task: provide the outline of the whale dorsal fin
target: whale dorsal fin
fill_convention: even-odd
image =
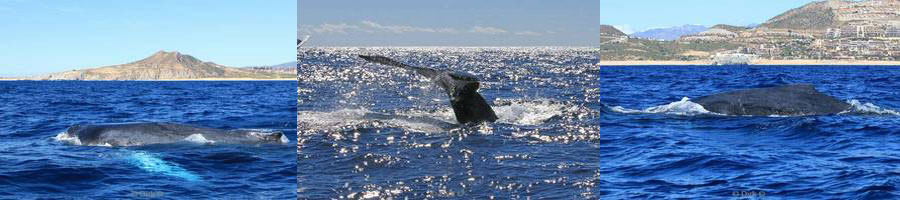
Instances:
[[[430,79],[442,88],[448,95],[451,99],[451,105],[454,111],[457,121],[462,124],[473,122],[495,122],[498,118],[495,113],[480,94],[477,91],[480,85],[478,78],[470,74],[460,73],[444,70],[439,70],[422,67],[417,67],[398,62],[383,56],[372,56],[360,55],[360,57],[370,62],[391,66],[399,67],[404,69],[411,70]]]

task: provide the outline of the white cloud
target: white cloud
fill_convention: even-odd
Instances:
[[[471,30],[470,32],[474,33],[493,34],[498,34],[507,33],[508,31],[498,28],[494,27],[490,27],[474,26]]]
[[[382,25],[372,21],[365,20],[360,22],[366,27],[370,29],[363,29],[367,32],[378,32],[401,33],[419,32],[432,33],[456,33],[457,31],[451,28],[430,28],[406,26]]]
[[[540,36],[543,34],[531,31],[519,31],[514,33],[515,35],[526,36]]]
[[[468,31],[462,31],[452,28],[437,28],[421,27],[401,25],[385,25],[369,20],[365,20],[357,24],[353,24],[341,23],[337,24],[325,23],[317,26],[307,25],[302,25],[298,24],[298,34],[303,34],[307,35],[314,34],[346,34],[355,32],[376,33],[393,33],[397,34],[412,33],[449,33],[456,34],[461,33],[480,34],[497,35],[502,34],[506,35],[533,36],[541,36],[547,34],[554,34],[555,32],[549,31],[545,33],[532,31],[509,31],[498,27],[480,26],[474,26]]]
[[[340,24],[334,24],[324,23],[326,24],[319,25],[319,26],[312,29],[313,32],[318,33],[335,33],[346,34],[349,30],[360,29],[360,27],[355,25],[349,25],[344,23]]]
[[[298,34],[307,35],[309,35],[313,33],[313,29],[317,28],[315,26],[305,25],[298,24],[298,26],[297,30]]]

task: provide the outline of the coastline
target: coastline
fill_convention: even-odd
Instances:
[[[601,66],[654,66],[658,65],[677,66],[702,65],[712,65],[712,61],[703,60],[687,61],[662,60],[645,60],[643,61],[600,61],[599,64]]]
[[[900,61],[881,61],[859,60],[777,60],[761,59],[759,60],[755,60],[749,63],[749,65],[775,65],[798,66],[804,65],[817,66],[815,65],[824,66],[900,66]],[[649,60],[647,61],[600,61],[599,66],[657,66],[661,65],[672,66],[709,65],[713,65],[713,60],[680,61],[660,60]]]
[[[80,81],[296,81],[298,78],[288,78],[266,79],[242,78],[204,78],[200,79],[171,79],[149,80],[77,80]],[[71,80],[39,80],[23,78],[0,78],[0,81],[73,81]]]
[[[284,78],[266,79],[244,78],[212,78],[190,79],[169,79],[149,80],[137,80],[140,81],[295,81],[297,80],[296,76],[291,78]]]

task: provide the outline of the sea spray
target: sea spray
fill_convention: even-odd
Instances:
[[[893,115],[897,116],[900,115],[900,112],[890,109],[881,107],[871,103],[863,103],[857,100],[853,99],[846,102],[852,106],[847,110],[840,113],[841,114],[864,114],[887,115]]]
[[[708,114],[721,115],[721,114],[708,111],[702,105],[692,102],[689,97],[684,97],[679,101],[673,102],[669,103],[669,104],[651,107],[641,110],[628,109],[620,106],[615,106],[610,108],[612,111],[622,113],[632,114],[636,113],[655,114],[665,114],[684,115],[691,116],[704,114]]]

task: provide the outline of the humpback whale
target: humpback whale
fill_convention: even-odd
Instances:
[[[473,75],[469,74],[444,70],[439,70],[423,67],[412,66],[395,61],[383,56],[375,56],[359,55],[359,57],[367,61],[385,65],[397,67],[413,71],[420,75],[430,79],[436,84],[441,87],[450,98],[450,103],[455,115],[456,120],[461,124],[488,122],[495,122],[498,118],[491,107],[477,91],[480,85],[478,78]]]
[[[183,142],[190,142],[210,144],[261,144],[265,143],[278,144],[288,143],[288,140],[281,131],[258,129],[245,129],[227,130],[172,123],[122,123],[118,124],[106,124],[74,125],[56,136],[56,140],[65,141],[74,145],[97,146],[134,146]]]
[[[835,98],[819,92],[812,85],[804,84],[795,84],[772,87],[747,89],[720,93],[702,97],[692,100],[694,102],[701,105],[709,111],[729,115],[746,115],[757,116],[780,115],[789,115],[793,116],[802,115],[819,115],[836,114],[844,111],[848,109],[851,105]]]

